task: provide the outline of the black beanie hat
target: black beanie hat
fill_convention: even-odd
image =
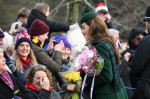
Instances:
[[[135,27],[131,29],[129,37],[129,40],[135,37],[136,35],[143,34],[144,37],[146,33],[142,28],[138,27]]]
[[[143,20],[144,21],[150,20],[150,6],[148,6],[146,10],[145,17]]]

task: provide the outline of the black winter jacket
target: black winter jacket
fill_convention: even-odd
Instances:
[[[27,92],[24,87],[25,86],[23,86],[19,83],[18,83],[11,73],[8,72],[9,75],[12,80],[12,81],[14,85],[14,90],[12,90],[0,77],[0,88],[1,86],[0,91],[0,99],[11,99],[15,96],[13,95],[14,91],[15,91],[19,89],[19,91],[16,95],[21,97],[21,99],[24,99],[24,94],[27,93]]]
[[[38,92],[34,90],[30,89],[27,89],[29,93],[28,94],[27,96],[26,94],[26,99],[61,99],[61,96],[58,94],[60,93],[58,93],[54,90],[52,88],[51,92],[47,90],[43,89],[40,90],[40,92]]]
[[[135,54],[131,62],[131,75],[130,73],[131,78],[131,82],[133,87],[136,87],[136,90],[134,96],[133,95],[132,99],[150,99],[150,35],[148,35],[145,37],[140,41],[135,53]]]
[[[32,9],[28,17],[27,23],[25,27],[27,28],[29,34],[29,29],[31,25],[35,19],[40,19],[41,20],[49,26],[49,31],[48,38],[45,42],[46,45],[48,43],[50,38],[51,32],[62,32],[60,31],[67,32],[69,30],[69,26],[63,23],[56,22],[48,20],[45,15],[45,14],[40,11],[36,9]]]

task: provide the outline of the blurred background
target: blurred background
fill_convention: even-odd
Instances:
[[[8,32],[14,19],[17,17],[17,13],[20,8],[25,7],[31,10],[35,5],[38,2],[43,2],[47,3],[50,7],[50,15],[49,20],[51,20],[59,22],[63,22],[67,24],[73,24],[78,22],[78,24],[81,17],[81,13],[84,9],[86,4],[94,10],[97,5],[97,4],[101,2],[106,4],[112,17],[112,22],[113,20],[116,29],[120,31],[120,34],[119,34],[122,39],[127,39],[128,37],[129,31],[134,27],[142,27],[145,31],[145,23],[142,21],[145,16],[145,11],[148,5],[149,7],[150,3],[150,0],[0,0],[0,26],[3,30]]]

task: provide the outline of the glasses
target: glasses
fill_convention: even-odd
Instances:
[[[32,67],[36,70],[39,69],[46,69],[46,66],[40,65]]]
[[[102,11],[103,15],[105,15],[109,12],[103,12]]]

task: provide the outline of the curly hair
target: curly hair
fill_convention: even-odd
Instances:
[[[38,66],[34,66],[30,67],[26,75],[26,81],[28,84],[32,84],[33,83],[33,79],[35,75],[35,74],[37,71],[41,71],[45,72],[51,84],[52,80],[52,75],[50,71],[45,67],[47,66],[41,65],[36,65]]]

